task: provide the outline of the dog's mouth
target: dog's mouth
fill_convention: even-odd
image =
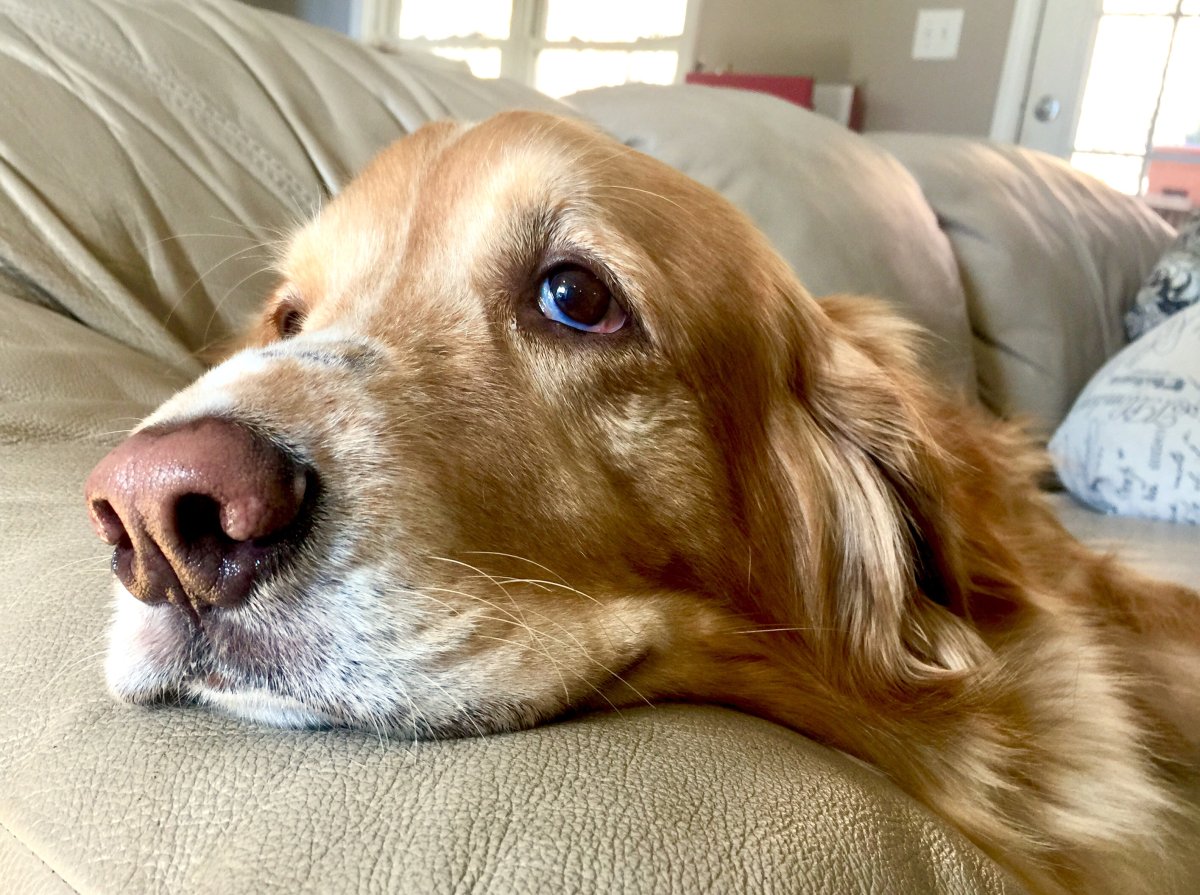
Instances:
[[[318,600],[283,602],[276,593],[273,610],[260,605],[208,612],[199,626],[171,605],[146,605],[119,591],[107,668],[110,690],[121,700],[141,705],[198,706],[259,725],[298,729],[354,728],[418,739],[458,738],[526,728],[557,717],[644,700],[644,695],[626,684],[649,661],[651,654],[641,637],[614,645],[607,636],[600,639],[612,652],[546,657],[544,639],[494,659],[480,653],[499,641],[505,650],[510,640],[456,626],[456,614],[444,613],[424,628],[405,630],[398,626],[349,633],[309,610]]]
[[[315,692],[303,693],[302,655],[291,665],[280,644],[261,641],[254,644],[246,632],[233,632],[228,622],[214,623],[210,612],[207,624],[195,624],[172,607],[156,607],[157,619],[146,626],[138,644],[143,650],[137,657],[137,669],[117,667],[115,647],[110,653],[109,685],[121,699],[146,706],[203,706],[237,718],[272,727],[314,729],[357,726],[347,712]]]

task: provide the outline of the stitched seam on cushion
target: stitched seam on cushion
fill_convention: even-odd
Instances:
[[[38,854],[2,820],[0,820],[0,829],[9,835],[48,871],[68,889],[72,892],[79,893],[79,890],[65,880],[61,874],[52,867]]]
[[[283,200],[299,211],[310,206],[304,186],[287,172],[283,165],[234,121],[225,115],[203,94],[183,84],[178,75],[169,69],[153,70],[134,55],[92,35],[72,23],[51,15],[7,2],[0,2],[0,9],[12,18],[21,20],[30,25],[40,25],[50,30],[51,36],[70,41],[83,48],[99,53],[141,79],[161,98],[179,111],[184,111],[216,131],[228,140],[227,148],[239,150],[259,175],[280,193]]]

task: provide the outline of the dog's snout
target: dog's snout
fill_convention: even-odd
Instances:
[[[119,580],[136,598],[149,603],[169,601],[186,609],[195,619],[206,606],[234,606],[245,599],[258,578],[270,574],[301,535],[305,505],[316,483],[313,473],[266,438],[237,423],[217,418],[206,418],[167,430],[147,430],[133,435],[101,461],[90,474],[85,488],[91,519],[98,536],[114,547],[113,568]]]

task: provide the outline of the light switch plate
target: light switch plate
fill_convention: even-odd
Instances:
[[[953,9],[922,9],[918,11],[912,56],[916,60],[951,60],[957,58],[965,10],[959,8]]]

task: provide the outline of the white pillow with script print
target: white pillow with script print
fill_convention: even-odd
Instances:
[[[1091,380],[1048,445],[1062,484],[1084,503],[1104,512],[1200,524],[1200,303],[1175,313],[1112,358]]]

